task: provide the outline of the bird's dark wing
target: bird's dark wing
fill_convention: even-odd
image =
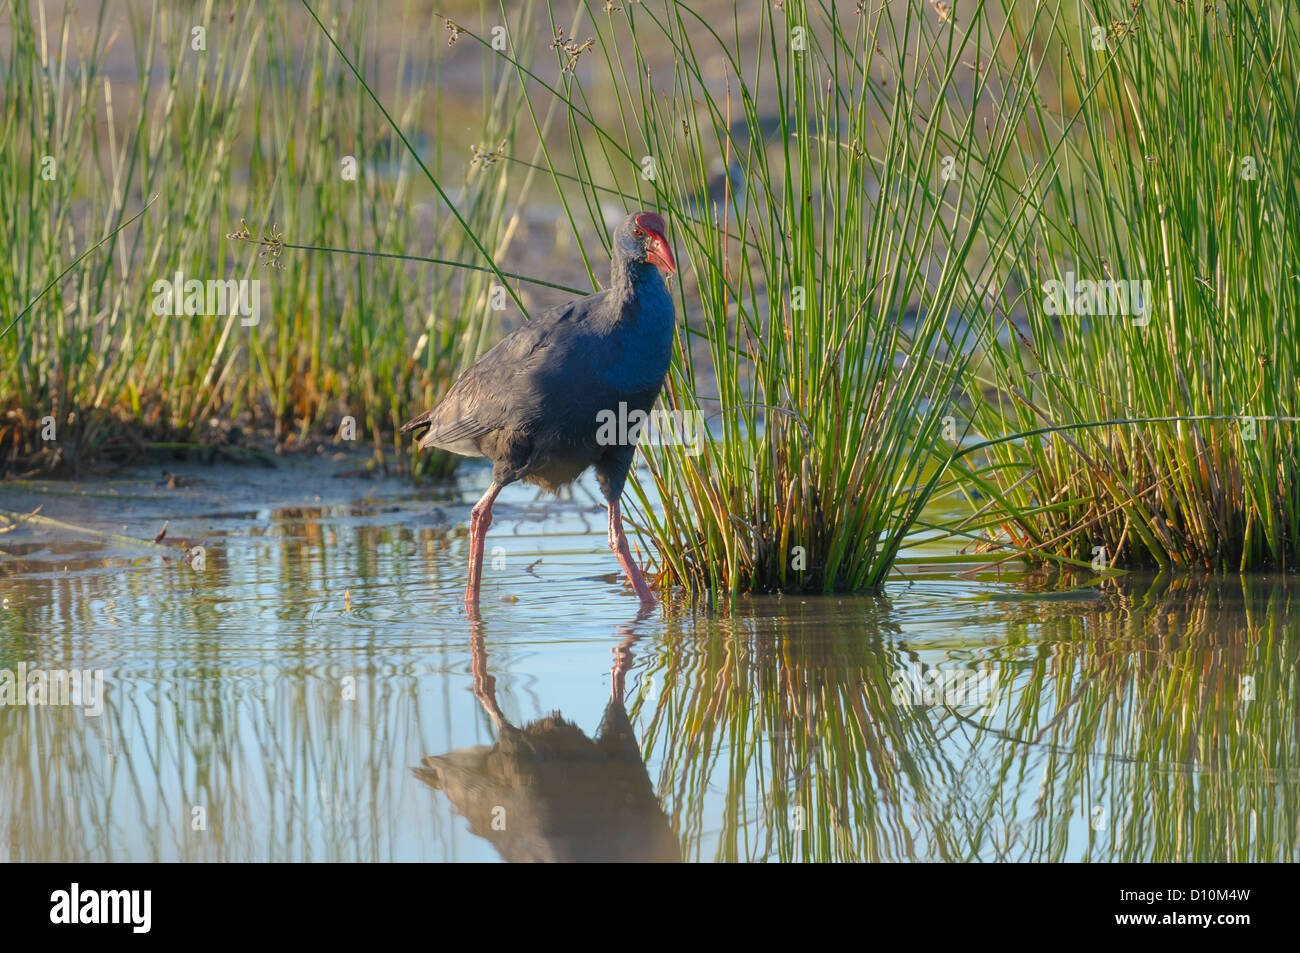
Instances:
[[[436,407],[403,425],[402,433],[428,428],[419,445],[422,449],[436,447],[471,456],[480,454],[479,442],[485,435],[501,430],[527,432],[539,421],[542,408],[538,385],[553,351],[562,349],[580,333],[582,321],[605,296],[603,292],[549,309],[509,334],[464,372]]]

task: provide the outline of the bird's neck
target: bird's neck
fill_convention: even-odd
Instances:
[[[626,301],[659,294],[667,295],[667,290],[661,273],[656,266],[648,262],[635,262],[628,259],[614,258],[611,267],[611,290],[615,298]]]
[[[608,306],[602,309],[602,320],[609,323],[605,347],[605,367],[596,369],[610,387],[624,393],[658,392],[667,371],[672,353],[674,318],[673,302],[662,275],[656,266],[645,262],[630,264],[616,261],[612,268],[613,281],[609,293]]]

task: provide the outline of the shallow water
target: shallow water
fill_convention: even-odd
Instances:
[[[467,469],[459,491],[418,490],[403,482],[331,478],[327,466],[292,460],[277,469],[178,467],[196,486],[168,489],[153,470],[125,480],[0,487],[0,509],[60,520],[0,529],[0,671],[77,669],[103,673],[102,714],[77,705],[0,705],[0,859],[15,860],[453,860],[679,857],[688,860],[1296,860],[1299,855],[1296,581],[1279,577],[1217,580],[1126,578],[1064,592],[1034,592],[1038,580],[1004,569],[974,574],[906,566],[881,596],[744,598],[733,611],[692,608],[679,598],[641,616],[604,544],[604,510],[584,483],[570,500],[538,499],[530,487],[503,492],[488,539],[481,617],[472,621],[461,607],[468,507],[487,480],[486,470]],[[948,673],[935,698],[931,670]],[[168,520],[162,545],[149,543]]]

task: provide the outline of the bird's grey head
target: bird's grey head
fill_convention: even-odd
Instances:
[[[615,231],[614,240],[616,255],[631,263],[650,262],[671,276],[677,269],[675,259],[666,239],[666,225],[662,217],[652,212],[642,211],[630,215],[622,221]]]

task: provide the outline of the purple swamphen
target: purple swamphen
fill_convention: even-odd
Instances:
[[[493,462],[493,482],[471,511],[471,548],[465,604],[477,607],[486,530],[491,524],[492,504],[504,486],[523,479],[553,493],[593,466],[609,509],[609,543],[642,604],[654,604],[654,598],[631,554],[622,527],[619,500],[636,451],[636,427],[626,441],[610,443],[599,422],[610,413],[631,421],[635,410],[648,415],[659,394],[670,364],[675,320],[673,303],[660,271],[675,273],[677,264],[667,242],[665,221],[657,214],[642,211],[626,217],[614,231],[610,288],[547,310],[505,337],[459,377],[439,405],[404,424],[402,433],[428,429],[417,445],[422,449],[433,447],[468,456],[483,456]]]

